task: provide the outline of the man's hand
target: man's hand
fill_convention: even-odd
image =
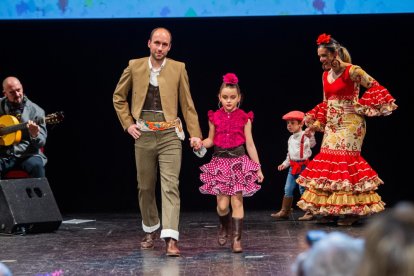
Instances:
[[[30,120],[29,120],[27,124],[28,130],[30,134],[30,135],[32,138],[36,138],[38,136],[39,132],[39,126],[34,122]]]
[[[198,151],[202,146],[202,140],[198,137],[192,137],[188,140],[190,140],[190,145],[194,150]]]
[[[127,130],[130,135],[135,139],[139,139],[140,135],[141,137],[141,132],[139,130],[138,126],[135,124],[131,124],[133,125],[129,126]]]

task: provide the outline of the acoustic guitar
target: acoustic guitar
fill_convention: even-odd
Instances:
[[[27,128],[27,122],[21,124],[18,119],[14,116],[10,115],[4,115],[0,117],[0,146],[8,146],[14,144],[20,143],[22,136],[22,130]],[[61,122],[64,117],[63,112],[57,112],[55,113],[49,114],[42,118],[37,119],[33,120],[36,124],[40,124],[44,123],[49,124],[56,124]]]

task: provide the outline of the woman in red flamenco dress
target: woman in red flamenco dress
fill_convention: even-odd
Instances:
[[[320,131],[324,133],[320,151],[313,159],[297,179],[297,183],[307,188],[297,205],[310,214],[322,216],[321,221],[329,222],[337,218],[337,225],[353,225],[360,217],[369,215],[383,211],[385,204],[376,192],[377,188],[384,183],[361,155],[361,149],[366,131],[365,117],[390,115],[397,107],[395,100],[388,91],[360,67],[351,63],[351,58],[346,48],[342,46],[332,37],[326,34],[322,34],[317,38],[318,54],[324,70],[322,77],[324,94],[324,101],[306,114],[305,122],[308,127],[306,131]],[[361,84],[366,89],[365,93],[359,98]]]

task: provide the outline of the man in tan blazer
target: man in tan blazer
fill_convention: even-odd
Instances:
[[[179,233],[178,229],[180,208],[179,181],[182,153],[182,142],[184,135],[180,119],[177,115],[180,106],[190,137],[190,144],[197,149],[201,146],[201,133],[198,118],[190,92],[188,76],[184,63],[173,60],[166,57],[171,47],[172,37],[170,31],[164,28],[156,28],[151,33],[148,43],[150,51],[150,57],[129,60],[129,65],[124,69],[113,95],[113,104],[123,129],[135,139],[135,152],[138,187],[138,198],[142,219],[142,225],[145,235],[141,243],[141,249],[153,249],[158,230],[162,224],[160,237],[166,241],[166,255],[171,256],[179,256],[180,252],[178,248]],[[162,218],[160,223],[155,196],[155,188],[157,180],[158,168],[160,173],[161,191]],[[128,96],[132,92],[130,103],[128,100]]]

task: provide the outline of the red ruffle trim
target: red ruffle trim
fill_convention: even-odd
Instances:
[[[298,178],[296,181],[298,184],[308,188],[331,192],[336,191],[366,192],[369,191],[376,190],[383,182],[362,156],[349,153],[345,151],[338,151],[339,154],[333,154],[321,152],[315,156]]]
[[[387,115],[391,114],[393,110],[394,110],[398,107],[395,103],[395,100],[386,88],[377,83],[367,90],[359,100],[357,105],[355,107],[357,113],[370,116],[374,116]]]
[[[250,120],[253,124],[254,117],[254,113],[251,111],[250,110],[247,114],[247,118],[250,119]],[[246,122],[247,124],[247,121]]]

